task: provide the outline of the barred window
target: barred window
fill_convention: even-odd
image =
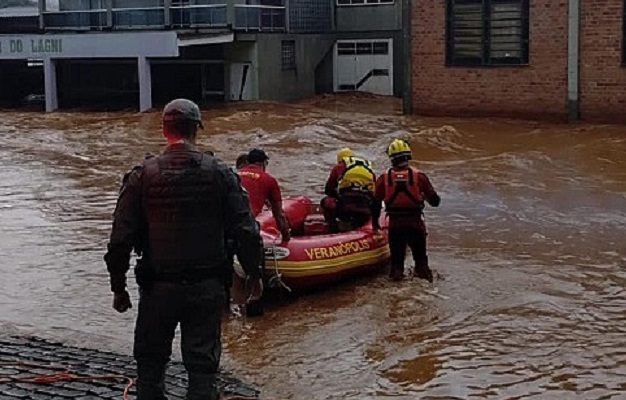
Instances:
[[[337,5],[340,6],[359,6],[387,4],[393,4],[395,0],[337,0]]]
[[[281,43],[281,60],[282,70],[296,70],[296,53],[295,40],[282,40]]]
[[[447,22],[446,59],[447,65],[469,66],[474,65],[515,65],[528,64],[529,18],[529,0],[447,0]]]

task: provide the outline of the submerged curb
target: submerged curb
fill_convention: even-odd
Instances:
[[[15,399],[49,400],[78,399],[82,400],[111,399],[121,399],[130,379],[134,379],[136,374],[134,361],[131,357],[114,353],[69,346],[33,337],[1,337],[0,342],[0,399],[10,400]],[[260,391],[238,380],[228,373],[222,372],[218,379],[218,385],[225,398],[258,399]],[[184,399],[187,379],[185,370],[181,362],[170,362],[166,377],[169,399]],[[135,399],[135,389],[133,384],[128,393],[128,399]],[[41,383],[32,383],[34,379]]]

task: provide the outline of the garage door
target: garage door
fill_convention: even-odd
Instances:
[[[370,39],[366,40],[345,40],[337,41],[335,45],[334,70],[334,91],[362,91],[385,95],[393,95],[393,68],[392,39]]]

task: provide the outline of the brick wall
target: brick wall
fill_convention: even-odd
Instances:
[[[583,0],[581,4],[581,42],[580,83],[581,117],[586,120],[614,122],[626,122],[626,67],[622,65],[623,27],[623,0]]]
[[[501,67],[445,67],[445,16],[446,2],[442,0],[412,0],[412,57],[413,67],[412,78],[414,111],[419,114],[450,115],[495,115],[534,118],[565,119],[567,114],[567,19],[568,11],[567,0],[530,0],[529,66]],[[605,3],[596,0],[591,3]]]

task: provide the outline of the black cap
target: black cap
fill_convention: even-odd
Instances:
[[[203,128],[200,109],[195,103],[187,99],[179,98],[181,99],[176,99],[168,103],[164,108],[162,115],[163,121],[189,120],[197,122],[200,128]]]
[[[267,155],[263,150],[255,148],[248,153],[247,158],[248,162],[251,163],[256,163],[265,161],[270,159]]]

